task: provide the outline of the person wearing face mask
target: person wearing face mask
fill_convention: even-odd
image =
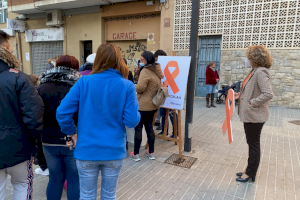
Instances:
[[[134,84],[137,84],[139,77],[141,69],[140,63],[140,59],[139,61],[138,59],[137,66],[134,70]]]
[[[139,75],[138,83],[135,85],[139,104],[139,113],[141,114],[141,118],[139,124],[135,128],[134,151],[130,153],[129,158],[135,161],[140,161],[139,152],[140,147],[142,140],[142,133],[143,127],[144,125],[146,130],[149,146],[149,151],[146,152],[146,156],[148,156],[150,160],[155,160],[154,152],[154,148],[155,136],[152,124],[154,115],[157,111],[159,107],[155,106],[152,102],[153,97],[155,96],[161,85],[161,81],[164,77],[161,68],[159,64],[155,63],[155,57],[150,51],[146,51],[142,53],[140,60],[140,65],[141,67]]]
[[[239,100],[238,112],[240,119],[244,124],[244,128],[246,136],[247,143],[249,147],[249,151],[248,164],[246,169],[242,172],[237,174],[238,178],[235,180],[241,182],[246,182],[251,179],[255,182],[255,177],[259,166],[260,160],[260,138],[261,132],[265,122],[269,119],[269,102],[273,97],[273,93],[270,82],[270,75],[268,69],[272,66],[273,60],[266,47],[260,45],[258,46],[250,46],[246,53],[245,66],[252,69],[251,71],[242,84],[241,93],[235,93],[235,99]]]
[[[51,57],[48,61],[48,63],[46,67],[46,71],[52,69],[54,66],[55,68],[55,62]]]
[[[206,103],[207,103],[206,106],[208,108],[212,107],[216,107],[214,104],[214,94],[216,90],[217,83],[219,80],[219,76],[216,67],[215,62],[210,62],[207,67],[206,70],[206,74],[205,72],[206,78],[206,90],[207,88]],[[211,97],[211,105],[209,105],[209,101]]]

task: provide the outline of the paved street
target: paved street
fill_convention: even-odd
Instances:
[[[122,170],[119,180],[117,195],[118,199],[122,200],[129,199],[134,200],[141,199],[166,200],[172,199],[177,200],[181,199],[188,200],[192,199],[241,200],[265,200],[291,200],[300,199],[300,160],[299,156],[300,146],[300,126],[289,123],[289,121],[300,119],[300,110],[271,106],[271,116],[270,120],[264,127],[261,139],[262,158],[261,163],[255,183],[237,183],[235,173],[243,170],[246,166],[248,150],[246,143],[242,125],[236,113],[233,118],[233,143],[229,145],[227,137],[222,135],[222,131],[221,127],[225,117],[225,106],[223,103],[216,108],[206,109],[204,100],[195,100],[194,112],[193,137],[192,152],[184,154],[186,155],[199,158],[191,169],[182,168],[163,163],[165,160],[174,153],[178,153],[178,147],[171,142],[157,139],[155,147],[156,161],[150,161],[144,156],[145,150],[141,151],[141,161],[137,163],[126,158]],[[34,200],[42,200],[46,199],[45,195],[48,179],[48,177],[36,175],[34,179]],[[8,183],[7,200],[12,199],[12,187]],[[185,117],[183,111],[183,131]],[[66,199],[65,191],[62,199]],[[129,150],[133,150],[133,145],[131,145]],[[98,192],[100,193],[100,182]]]

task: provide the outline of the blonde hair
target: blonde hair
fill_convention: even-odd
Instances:
[[[39,86],[39,76],[35,74],[31,74],[29,75],[35,87]]]
[[[214,63],[216,62],[211,62],[208,64],[210,68],[211,67],[216,64]]]
[[[271,68],[273,61],[272,57],[269,52],[267,48],[261,45],[253,45],[255,46],[250,46],[247,50],[246,55],[249,60],[251,65],[254,66],[260,67]]]
[[[124,78],[128,78],[129,70],[127,66],[124,61],[120,51],[118,47],[117,47],[113,44],[105,43],[107,44],[104,44],[100,45],[97,51],[91,74],[94,74],[102,72],[107,70],[111,68],[116,70],[120,72]]]

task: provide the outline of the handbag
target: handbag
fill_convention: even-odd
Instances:
[[[150,95],[152,99],[152,103],[157,107],[159,107],[164,104],[167,97],[169,97],[168,88],[166,87],[161,87],[159,83],[158,85],[159,89],[158,90],[154,97],[153,96],[151,93],[148,89],[148,88],[147,86],[147,90]],[[153,73],[152,70],[151,73]]]

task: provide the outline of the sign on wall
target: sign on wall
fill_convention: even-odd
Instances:
[[[148,44],[154,44],[155,43],[154,38],[154,33],[148,33]]]
[[[30,54],[28,53],[26,53],[26,61],[30,61]]]
[[[62,26],[61,28],[57,28],[39,29],[32,29],[25,31],[25,33],[26,41],[29,42],[48,41],[57,41],[64,40],[64,30]]]
[[[189,72],[191,57],[187,56],[159,56],[158,58],[158,62],[160,65],[165,77],[162,81],[164,87],[168,87],[169,96],[166,100],[164,105],[161,107],[179,110],[182,110],[184,105],[185,96],[188,76]]]
[[[112,36],[113,40],[135,40],[137,39],[136,34],[136,32],[126,32],[122,33],[113,33]]]
[[[7,27],[8,29],[17,30],[23,31],[25,30],[25,26],[26,22],[21,20],[16,20],[7,18]]]

